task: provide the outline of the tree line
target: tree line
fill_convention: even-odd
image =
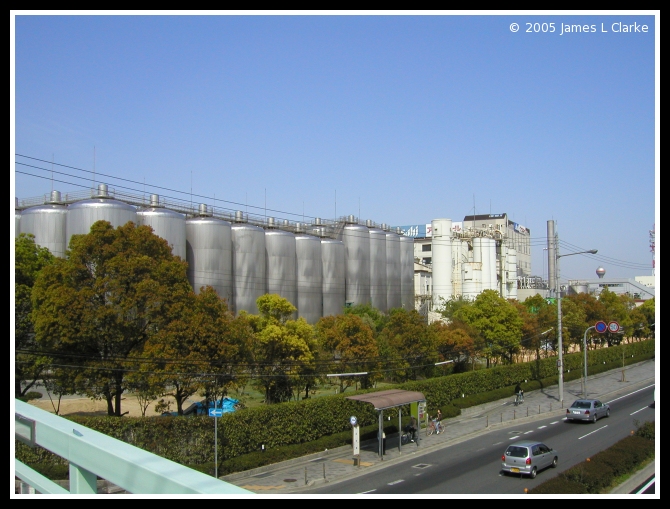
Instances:
[[[160,397],[173,397],[180,415],[188,398],[196,394],[211,402],[249,384],[264,394],[267,405],[309,396],[312,389],[324,383],[337,383],[340,390],[373,388],[379,381],[398,383],[500,364],[510,364],[529,354],[541,357],[557,354],[557,306],[538,295],[521,302],[503,299],[494,290],[486,290],[474,300],[455,299],[435,304],[443,319],[429,323],[416,310],[394,309],[385,314],[365,304],[347,308],[340,315],[323,317],[312,326],[302,318],[294,319],[296,309],[289,301],[275,294],[266,294],[257,299],[258,315],[242,312],[236,317],[210,285],[194,292],[187,279],[187,262],[173,255],[166,241],[154,234],[150,226],[138,226],[131,222],[117,228],[105,221],[97,221],[87,235],[73,235],[64,258],[55,258],[47,249],[36,245],[32,235],[21,234],[15,240],[15,396],[22,397],[41,380],[51,394],[79,394],[106,401],[108,415],[122,416],[122,394],[134,391],[145,413],[150,402]],[[562,300],[563,345],[567,353],[575,345],[581,348],[584,331],[598,320],[619,322],[626,334],[594,334],[589,340],[590,348],[645,338],[653,334],[654,298],[637,307],[632,298],[604,290],[598,297],[588,294],[570,295]]]

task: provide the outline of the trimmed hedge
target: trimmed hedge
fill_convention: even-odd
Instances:
[[[530,490],[530,494],[558,494],[579,493],[597,494],[607,490],[618,477],[635,471],[645,461],[655,456],[655,421],[649,421],[642,424],[634,434],[621,440],[608,449],[598,453],[586,461],[574,466],[551,479]]]
[[[269,458],[278,450],[282,460],[308,454],[312,444],[346,432],[350,434],[349,417],[355,414],[364,430],[369,426],[376,432],[378,417],[372,405],[347,399],[349,395],[376,392],[368,390],[245,409],[223,415],[218,421],[218,451],[220,464],[245,455],[256,455],[265,444],[264,458]],[[454,417],[464,408],[513,396],[513,386],[520,380],[530,380],[521,386],[527,391],[557,384],[556,358],[550,358],[530,362],[450,375],[442,377],[400,384],[396,388],[422,392],[429,403],[428,413],[432,414],[439,407],[445,418]],[[206,416],[133,418],[66,416],[70,420],[184,465],[205,465],[212,462],[214,451],[214,419]],[[622,346],[589,351],[589,375],[608,370],[621,363]],[[31,466],[37,463],[63,464],[64,460],[47,451],[30,448],[16,441],[16,459]],[[655,356],[654,339],[625,345],[626,357],[637,362]],[[565,381],[580,377],[583,353],[564,355]],[[397,422],[398,409],[388,409],[383,416],[392,418],[390,422]],[[252,464],[253,459],[230,462]]]

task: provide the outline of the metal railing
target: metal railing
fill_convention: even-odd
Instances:
[[[179,464],[38,408],[22,401],[15,399],[15,438],[31,446],[39,446],[69,461],[69,491],[15,459],[15,476],[42,494],[97,494],[97,477],[107,480],[129,493],[138,494],[223,494],[236,495],[254,493]]]

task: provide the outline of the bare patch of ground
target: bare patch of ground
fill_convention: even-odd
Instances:
[[[107,403],[103,400],[94,400],[86,398],[79,398],[75,399],[61,399],[58,415],[107,416]],[[134,395],[129,394],[123,396],[121,404],[121,412],[131,417],[142,417],[141,407],[137,399]],[[53,404],[47,396],[43,398],[29,401],[29,403],[35,406],[51,413],[55,413],[54,406],[58,409],[58,401],[54,399]],[[146,415],[147,417],[159,415],[154,410],[155,405],[158,401],[154,401],[147,406]]]

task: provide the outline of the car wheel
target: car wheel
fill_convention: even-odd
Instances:
[[[606,413],[606,417],[609,417],[610,415],[610,409],[608,409]]]
[[[556,468],[557,466],[557,457],[554,457],[551,465],[552,468]]]
[[[594,411],[593,419],[593,423],[596,423],[597,419],[597,415]]]
[[[531,470],[530,474],[530,478],[532,479],[535,479],[537,474],[537,468],[535,467]]]

